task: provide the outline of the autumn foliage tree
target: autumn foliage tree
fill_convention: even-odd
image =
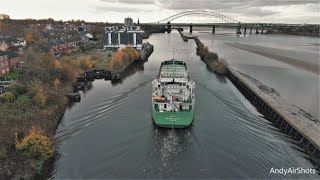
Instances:
[[[120,68],[123,68],[135,60],[137,60],[138,59],[140,55],[138,51],[136,49],[129,47],[121,49],[120,49],[113,55],[109,64],[109,69],[113,71],[118,71],[122,69]]]
[[[17,150],[25,152],[29,157],[33,157],[45,159],[51,158],[54,152],[54,148],[52,140],[49,139],[40,128],[33,126],[26,135],[20,142],[18,138],[18,134],[16,132],[15,135],[15,147]]]
[[[26,39],[25,37],[27,45],[32,45],[34,42],[34,38],[32,32],[28,32],[26,35]]]
[[[46,97],[43,84],[39,79],[35,78],[29,83],[28,88],[28,90],[30,94],[33,98],[34,103],[37,105],[42,107],[45,106],[46,102]]]

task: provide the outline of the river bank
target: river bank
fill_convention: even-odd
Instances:
[[[58,60],[46,54],[36,54],[32,52],[27,55],[26,65],[22,76],[1,96],[0,111],[0,145],[0,178],[24,178],[29,179],[50,174],[51,167],[54,162],[57,155],[54,155],[55,149],[55,141],[53,137],[58,126],[63,116],[69,101],[66,95],[70,92],[80,91],[83,86],[79,87],[82,75],[89,72],[95,72],[95,69],[111,69],[114,73],[127,74],[122,72],[131,67],[138,67],[130,65],[141,58],[135,49],[127,49],[129,53],[122,49],[118,53],[112,54],[100,51],[94,50],[80,54],[76,54],[72,56],[66,56]],[[39,151],[35,152],[28,148],[17,149],[17,144],[23,143],[36,149],[43,149],[41,142],[26,140],[32,138],[30,129],[34,127],[38,129],[35,135],[48,138],[45,141],[52,145],[48,150],[48,156],[43,157]],[[153,46],[148,44],[143,55],[144,60],[148,58],[152,52]],[[15,133],[17,133],[16,142],[14,137]],[[118,66],[114,65],[121,62]]]
[[[15,83],[10,86],[5,93],[1,95],[0,114],[0,142],[1,146],[0,153],[0,177],[7,178],[14,178],[18,179],[23,178],[30,179],[36,174],[41,172],[41,170],[46,161],[50,161],[55,150],[53,136],[58,125],[64,113],[66,105],[68,101],[65,95],[72,90],[72,86],[75,81],[77,76],[84,70],[92,68],[93,63],[90,59],[81,57],[77,58],[68,57],[58,60],[47,54],[39,54],[32,52],[27,52],[25,59],[26,64],[22,74]]]

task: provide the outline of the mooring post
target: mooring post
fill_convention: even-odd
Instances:
[[[280,116],[278,116],[277,120],[277,124],[279,122],[280,118]]]
[[[304,139],[303,135],[300,141],[300,144]]]
[[[312,153],[313,156],[316,151],[317,149],[316,146]]]
[[[287,125],[285,129],[286,130],[288,128],[289,124],[287,122]]]
[[[291,131],[290,129],[289,136],[291,134],[294,128],[292,127]]]
[[[309,147],[310,143],[309,141],[308,144],[306,148],[307,149]]]
[[[296,134],[294,137],[295,139],[299,133],[298,130]]]
[[[212,29],[212,33],[215,34],[215,25],[213,25]]]

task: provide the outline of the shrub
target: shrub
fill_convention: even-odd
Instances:
[[[119,70],[130,63],[131,62],[139,58],[140,54],[139,53],[136,49],[130,47],[126,47],[128,48],[120,49],[112,56],[110,63],[109,61],[109,69],[113,71],[117,71]]]
[[[61,82],[57,77],[54,82],[54,87],[57,89],[59,89],[61,85]]]
[[[40,79],[35,78],[29,83],[28,88],[28,90],[30,95],[33,96],[33,100],[36,105],[40,106],[44,106],[46,103],[46,95],[45,95],[43,83],[39,80]]]
[[[15,101],[15,95],[11,92],[6,92],[0,95],[0,100],[4,102],[11,102]]]
[[[16,101],[15,102],[16,108],[23,110],[27,110],[31,105],[31,100],[29,96],[25,95],[21,95],[19,96],[18,96]]]
[[[212,68],[214,71],[215,72],[219,74],[223,74],[223,75],[227,74],[227,67],[228,65],[226,61],[222,59],[219,60],[221,61],[216,61],[212,63]]]
[[[8,87],[8,91],[9,91],[15,94],[15,96],[17,96],[25,94],[27,92],[27,88],[26,85],[20,82],[18,83],[14,82],[16,83],[11,84],[9,88]]]
[[[5,158],[9,157],[8,156],[6,148],[2,146],[1,148],[0,146],[0,159]]]
[[[87,58],[82,58],[78,61],[80,61],[80,67],[83,71],[84,70],[92,69],[92,68],[94,64],[94,63]]]
[[[211,52],[207,54],[206,59],[208,59],[210,61],[215,61],[219,60],[219,58],[217,54],[212,52]]]
[[[43,159],[47,159],[53,156],[54,150],[53,142],[48,138],[40,128],[36,128],[34,125],[29,131],[27,135],[23,138],[21,142],[20,142],[18,138],[17,133],[15,133],[15,147],[17,150],[25,152],[29,157],[35,157]]]

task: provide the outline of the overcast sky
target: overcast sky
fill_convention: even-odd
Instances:
[[[154,22],[165,18],[185,10],[200,9],[212,10],[242,22],[289,23],[320,23],[319,0],[307,0],[303,1],[299,0],[53,0],[0,0],[0,14],[9,14],[13,19],[32,18],[38,19],[51,17],[56,20],[61,20],[82,19],[88,21],[117,22],[123,22],[124,17],[132,17],[136,22],[139,17],[141,22]],[[215,17],[206,16],[189,16],[178,19],[172,22],[223,22]]]

